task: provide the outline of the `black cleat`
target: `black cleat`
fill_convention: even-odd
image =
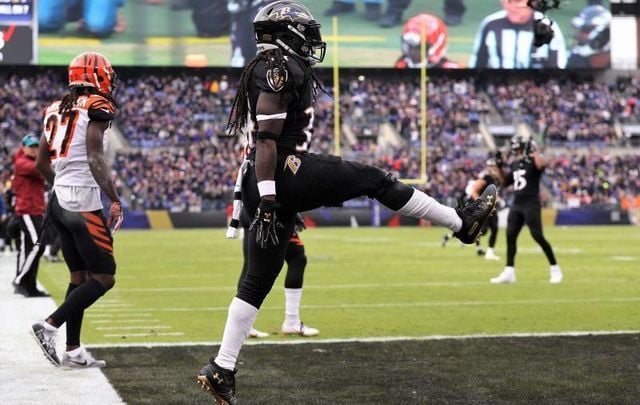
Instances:
[[[48,360],[52,362],[56,366],[60,366],[60,361],[57,355],[56,350],[56,333],[54,333],[47,331],[44,325],[44,321],[40,321],[32,325],[32,334],[38,343]]]
[[[237,405],[235,377],[236,370],[232,371],[222,368],[215,363],[212,357],[209,364],[202,368],[197,377],[196,382],[201,385],[203,389],[214,397],[218,405]]]
[[[497,188],[493,185],[489,185],[478,199],[469,202],[463,206],[455,209],[462,220],[462,226],[460,230],[452,235],[457,238],[462,242],[466,244],[470,244],[475,243],[484,227],[485,224],[489,217],[495,213],[495,209],[497,197]]]

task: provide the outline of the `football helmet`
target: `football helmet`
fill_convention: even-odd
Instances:
[[[572,24],[576,31],[575,36],[575,45],[572,52],[581,56],[586,57],[605,52],[610,51],[610,27],[612,16],[609,10],[599,4],[586,7],[576,16],[572,20]]]
[[[311,64],[322,62],[326,52],[326,43],[322,41],[320,30],[320,24],[316,22],[310,10],[306,7],[294,1],[286,0],[281,0],[269,4],[262,8],[255,17],[253,23],[258,52],[276,48],[280,48],[288,53],[299,57]]]
[[[116,75],[109,60],[101,54],[96,52],[86,52],[75,57],[71,62],[68,68],[69,87],[92,87],[106,94],[111,94],[115,87],[115,83]]]
[[[523,153],[527,150],[529,142],[524,136],[520,135],[517,135],[511,138],[511,150],[515,152],[518,151],[522,151]]]
[[[421,43],[424,41],[426,45],[427,68],[438,64],[445,58],[447,45],[447,27],[441,19],[435,16],[423,13],[410,18],[404,25],[401,38],[402,46],[402,53],[410,67],[419,67],[421,63],[422,58],[420,53],[421,49]]]

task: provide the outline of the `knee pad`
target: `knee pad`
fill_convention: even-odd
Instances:
[[[397,211],[406,205],[406,204],[414,193],[414,188],[413,188],[402,183],[391,173],[387,173],[383,179],[382,186],[375,198],[390,209]]]

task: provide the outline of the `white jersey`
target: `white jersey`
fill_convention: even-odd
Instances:
[[[79,97],[74,107],[69,114],[62,116],[59,112],[60,101],[56,101],[45,110],[44,119],[44,135],[49,146],[51,161],[55,172],[54,187],[60,203],[63,208],[73,211],[92,211],[102,208],[100,197],[100,189],[90,170],[87,157],[86,142],[88,125],[91,120],[106,121],[112,120],[116,109],[111,102],[96,93]]]

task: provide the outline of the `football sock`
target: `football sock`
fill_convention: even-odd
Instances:
[[[403,215],[413,217],[424,219],[446,227],[455,232],[461,229],[462,223],[461,219],[453,208],[440,204],[434,199],[426,194],[414,189],[414,191],[408,202],[401,208],[397,212]]]
[[[298,327],[300,322],[300,318],[299,311],[302,293],[302,289],[297,289],[285,288],[285,324],[293,326]]]
[[[107,291],[103,285],[97,279],[90,279],[90,280],[76,287],[72,293],[66,298],[64,302],[55,312],[51,314],[49,318],[53,320],[55,324],[59,326],[66,322],[74,316],[79,316],[84,310],[90,306]]]
[[[66,338],[66,344],[69,346],[73,346],[80,345],[80,333],[84,310],[78,314],[75,314],[68,319],[66,323],[66,329],[67,333]],[[69,283],[65,299],[69,297],[70,295],[79,285]]]
[[[256,319],[259,310],[241,299],[235,297],[230,304],[226,323],[220,348],[218,353],[215,359],[215,363],[221,367],[230,370],[234,370],[235,366],[240,350]]]
[[[79,356],[82,352],[82,349],[83,348],[79,347],[75,349],[70,351],[66,351],[67,355],[68,355],[71,357],[75,357]]]

